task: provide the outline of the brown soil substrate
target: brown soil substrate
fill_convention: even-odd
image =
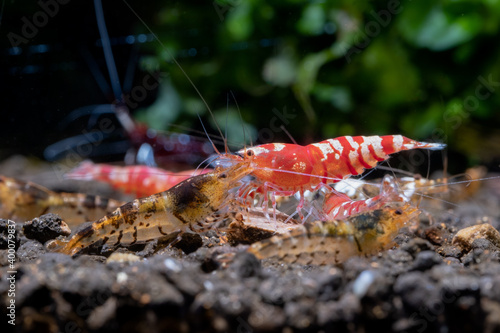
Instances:
[[[68,232],[56,216],[49,214],[17,226],[16,253],[16,330],[31,332],[102,332],[113,331],[136,332],[269,332],[274,331],[425,332],[500,332],[500,244],[494,231],[500,228],[498,187],[490,181],[475,197],[466,199],[457,206],[421,215],[423,221],[417,226],[402,229],[396,240],[398,246],[374,256],[352,258],[339,266],[322,266],[286,264],[274,259],[258,260],[246,251],[247,245],[231,246],[222,232],[209,231],[201,235],[187,236],[173,247],[167,247],[159,241],[102,255],[83,254],[74,258],[66,255],[46,252],[43,242]],[[7,221],[0,220],[0,287],[2,315],[1,330],[12,329],[5,318],[8,298]],[[468,226],[488,223],[494,228],[466,235],[462,242],[452,241],[457,232]]]

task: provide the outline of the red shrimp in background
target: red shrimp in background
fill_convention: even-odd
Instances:
[[[222,154],[221,158],[236,160],[249,159],[254,169],[252,175],[257,179],[240,190],[240,195],[245,198],[253,191],[267,196],[267,192],[275,192],[287,194],[299,192],[300,196],[300,201],[297,207],[297,212],[302,220],[303,218],[301,211],[304,204],[304,191],[309,190],[315,190],[327,184],[331,184],[361,173],[366,169],[370,169],[376,166],[378,162],[388,159],[390,155],[402,151],[413,149],[427,149],[436,150],[445,148],[446,144],[420,142],[398,135],[388,135],[384,136],[346,136],[311,144],[304,146],[295,144],[275,143],[266,144],[240,150],[236,155]],[[274,196],[272,196],[274,208]]]
[[[193,176],[203,174],[212,171],[212,169],[194,170],[189,170],[177,172],[171,172],[158,168],[140,165],[132,166],[118,166],[107,164],[95,164],[89,161],[85,161],[64,176],[69,179],[86,180],[95,180],[105,182],[109,184],[114,188],[122,191],[126,193],[134,194],[137,198],[149,196],[164,191]]]

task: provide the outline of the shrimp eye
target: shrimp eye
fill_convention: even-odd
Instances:
[[[219,177],[224,179],[227,178],[227,174],[226,173],[222,173]]]
[[[254,152],[251,150],[247,150],[246,153],[247,157],[248,155],[249,157],[254,155]]]
[[[398,209],[394,212],[396,213],[394,214],[401,215],[403,214],[402,210]]]

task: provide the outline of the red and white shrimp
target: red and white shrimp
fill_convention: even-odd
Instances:
[[[420,142],[398,135],[387,135],[385,136],[346,136],[311,144],[304,146],[295,144],[275,143],[266,144],[240,150],[236,155],[223,154],[222,157],[237,160],[250,160],[254,169],[252,175],[256,178],[255,182],[250,183],[240,190],[240,194],[245,198],[253,191],[267,197],[267,192],[277,192],[283,195],[289,195],[299,191],[300,201],[296,209],[303,220],[302,210],[304,203],[304,191],[309,190],[316,190],[322,186],[338,182],[351,176],[360,174],[366,169],[374,168],[377,163],[388,159],[390,155],[402,151],[419,148],[436,150],[445,148],[446,144]]]
[[[324,215],[321,220],[333,220],[346,218],[352,215],[366,212],[384,207],[387,203],[406,202],[410,202],[410,199],[401,193],[393,176],[385,175],[383,179],[380,192],[377,196],[362,200],[354,200],[345,194],[335,191],[327,193],[322,208]]]
[[[65,177],[70,179],[87,180],[96,180],[108,183],[114,188],[124,192],[134,194],[137,198],[149,196],[169,189],[181,182],[193,176],[203,174],[211,171],[211,169],[182,171],[176,173],[157,168],[140,165],[132,166],[118,166],[107,164],[95,164],[89,161],[84,161],[76,168],[67,173]]]

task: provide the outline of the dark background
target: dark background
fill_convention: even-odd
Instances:
[[[128,105],[134,117],[156,129],[189,133],[204,139],[198,114],[213,135],[218,131],[201,99],[170,55],[174,56],[206,100],[224,131],[227,123],[227,136],[233,147],[241,147],[245,143],[282,142],[292,142],[279,126],[283,125],[298,143],[305,144],[343,135],[370,135],[401,134],[419,140],[447,142],[450,171],[461,172],[469,165],[484,164],[492,170],[498,169],[500,146],[499,120],[500,86],[499,42],[500,34],[500,5],[484,1],[328,1],[320,2],[272,1],[152,1],[107,1],[103,4],[106,23],[123,92],[133,102]],[[98,31],[93,1],[72,0],[59,5],[54,15],[44,22],[41,3],[3,2],[1,29],[1,88],[0,157],[20,154],[42,158],[44,149],[51,144],[98,128],[97,122],[90,125],[88,116],[69,121],[67,116],[77,108],[99,104],[115,103]],[[90,157],[102,160],[121,160],[127,147],[119,144],[128,141],[115,117],[110,116],[114,131],[94,148]],[[32,23],[36,18],[43,20],[34,36],[22,35],[26,20]],[[158,88],[147,90],[145,95],[137,96],[146,79],[150,82],[160,81]],[[442,168],[442,155],[434,153],[431,161],[434,168]],[[27,39],[13,49],[13,34]],[[91,66],[101,72],[103,79],[92,73]],[[488,88],[483,85],[484,80],[494,82]],[[239,112],[245,124],[244,132]]]

